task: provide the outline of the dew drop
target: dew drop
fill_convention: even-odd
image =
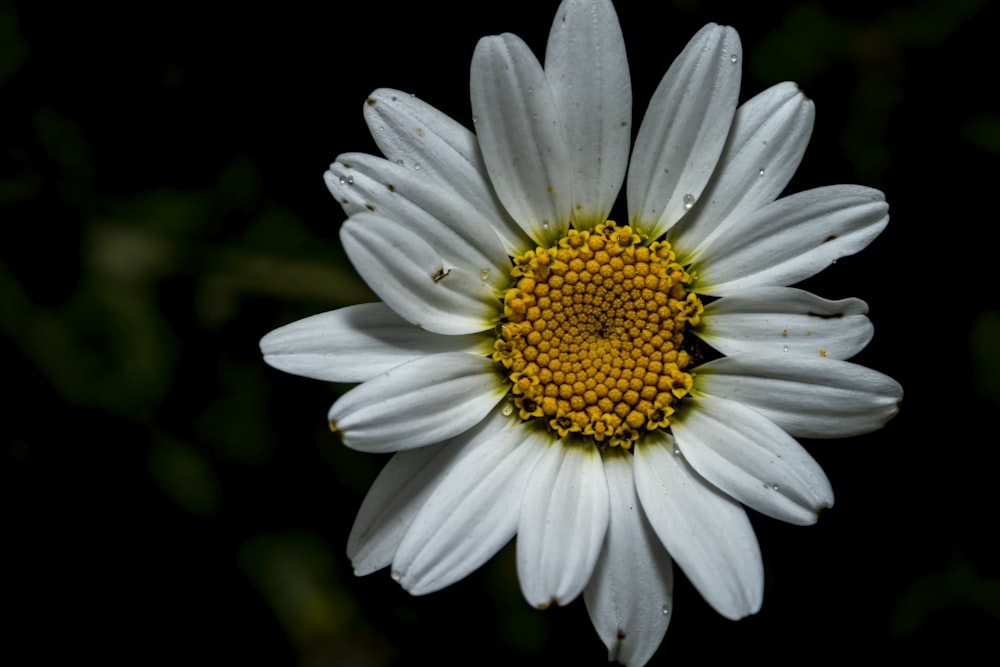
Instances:
[[[661,611],[664,616],[665,616],[669,615],[670,611],[670,607],[668,605],[664,604],[662,607]]]
[[[401,581],[402,577],[401,573],[397,571],[393,570],[391,573],[391,578],[398,583],[399,582]]]
[[[501,409],[502,414],[505,416],[509,416],[513,413],[514,409],[512,405],[508,403]]]
[[[379,126],[378,128],[378,132],[381,133],[383,133],[385,129],[384,126]]]
[[[779,490],[779,486],[777,484],[773,484],[771,488],[773,489],[771,490],[777,491]]]
[[[531,94],[535,91],[534,90],[532,86],[528,86],[527,89],[527,93],[529,94]]]
[[[783,351],[786,352],[790,351],[789,350],[789,346],[785,345],[783,347]]]
[[[341,175],[338,180],[341,185],[345,184],[346,182],[346,181],[345,177]]]
[[[737,63],[739,59],[737,54],[734,53],[730,55],[730,62],[735,64],[736,63]]]
[[[759,176],[761,176],[765,175],[765,168],[761,167],[759,170]]]
[[[480,272],[481,280],[485,281],[488,280],[491,270],[488,268],[482,268]]]
[[[354,183],[354,181],[353,176],[348,176],[347,179],[347,184],[352,186]]]
[[[478,123],[478,117],[475,115],[473,115],[472,118],[472,122],[474,125]]]
[[[404,166],[404,160],[400,159],[399,158],[396,162],[398,165],[403,166]]]
[[[688,193],[683,196],[683,202],[684,208],[688,210],[692,208],[695,202],[695,198],[692,194]]]
[[[421,167],[420,163],[414,163],[413,165],[413,169],[417,171],[418,171],[422,168]]]

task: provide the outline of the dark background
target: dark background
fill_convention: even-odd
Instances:
[[[339,248],[338,229],[344,216],[321,182],[325,167],[342,151],[375,151],[360,112],[367,93],[383,85],[411,91],[470,126],[467,69],[479,36],[514,31],[540,53],[557,3],[516,1],[450,10],[442,3],[283,3],[224,12],[188,2],[125,8],[0,3],[0,258],[0,342],[6,352],[2,479],[5,513],[3,600],[10,609],[3,648],[23,652],[16,664],[48,664],[58,657],[97,658],[103,664],[417,665],[495,662],[604,664],[605,653],[581,603],[538,613],[520,598],[511,547],[463,582],[428,597],[410,597],[383,572],[355,579],[343,551],[354,514],[384,459],[347,450],[325,427],[325,410],[343,388],[283,375],[262,364],[256,342],[265,332],[299,317],[371,298]],[[841,182],[871,185],[887,192],[893,222],[871,246],[806,285],[829,299],[857,295],[869,302],[877,336],[857,360],[899,379],[906,392],[901,414],[872,436],[807,444],[833,481],[838,503],[814,528],[796,528],[753,515],[764,555],[768,587],[762,612],[736,624],[715,616],[678,571],[672,625],[656,659],[762,657],[774,664],[865,654],[907,658],[946,648],[951,658],[994,650],[1000,623],[1000,567],[996,545],[997,412],[1000,407],[1000,306],[994,246],[1000,124],[996,99],[996,6],[980,0],[931,0],[915,3],[719,3],[677,0],[666,3],[617,3],[629,52],[637,123],[658,80],[689,37],[708,20],[737,26],[744,44],[743,99],[782,79],[796,80],[817,104],[816,132],[790,191]]]

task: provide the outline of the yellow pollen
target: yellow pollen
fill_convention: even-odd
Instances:
[[[646,244],[631,228],[608,221],[589,231],[570,230],[554,247],[531,250],[513,259],[512,283],[504,297],[504,319],[495,343],[493,359],[505,368],[521,419],[541,418],[561,437],[573,434],[591,437],[603,445],[629,447],[646,431],[666,428],[677,402],[691,390],[693,377],[685,370],[693,361],[683,346],[685,327],[697,324],[703,309],[700,299],[685,289],[692,277],[678,264],[668,242]]]

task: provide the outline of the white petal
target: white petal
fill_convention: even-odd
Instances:
[[[341,241],[356,270],[376,294],[393,310],[408,321],[429,331],[444,334],[467,334],[491,328],[499,316],[501,309],[499,298],[493,294],[492,286],[484,282],[479,267],[458,266],[445,260],[435,246],[438,238],[425,238],[400,223],[372,213],[359,213],[348,219],[341,228]]]
[[[805,97],[795,84],[787,82],[773,86],[747,101],[737,109],[729,137],[711,181],[680,224],[671,233],[671,241],[678,253],[678,259],[683,265],[692,262],[713,238],[730,235],[729,227],[775,199],[791,179],[803,156],[812,130],[815,111],[811,100]]]
[[[498,375],[495,364],[491,358],[464,353],[445,353],[418,359],[394,368],[348,391],[331,408],[328,415],[332,428],[341,433],[344,442],[348,447],[371,452],[389,452],[413,448],[442,441],[461,433],[479,423],[502,398],[507,390],[506,382]]]
[[[594,444],[569,444],[562,441],[548,448],[532,472],[522,502],[517,544],[517,566],[522,592],[529,603],[539,608],[546,608],[554,602],[560,605],[568,604],[581,593],[592,575],[608,527],[609,513],[608,489],[600,454]]]
[[[499,238],[493,231],[487,218],[469,203],[446,188],[430,183],[417,172],[375,156],[356,153],[339,156],[324,177],[331,192],[342,204],[348,215],[369,211],[394,221],[430,241],[449,264],[483,272],[483,281],[495,291],[506,283],[510,260]]]
[[[689,202],[700,197],[717,165],[731,127],[740,89],[742,53],[739,37],[734,28],[708,24],[697,33],[673,63],[659,84],[639,129],[628,174],[627,195],[631,225],[643,228],[654,239],[671,227],[689,211]]]
[[[724,617],[735,620],[757,612],[762,602],[764,578],[762,560],[756,536],[742,506],[697,475],[675,448],[669,435],[652,431],[635,445],[634,470],[637,492],[650,523],[674,560],[709,604]]]
[[[430,446],[397,452],[384,467],[372,485],[360,508],[348,539],[347,551],[358,577],[390,565],[407,530],[438,484],[466,453],[488,441],[518,422],[503,415],[499,406],[479,424],[450,440]]]
[[[485,355],[492,351],[491,338],[477,335],[446,336],[421,330],[401,318],[382,302],[356,305],[308,317],[278,328],[264,336],[260,345],[266,363],[285,372],[331,382],[362,382],[402,364],[420,357],[446,352],[467,352]]]
[[[823,187],[795,194],[778,200],[730,226],[725,235],[716,236],[699,257],[697,290],[702,293],[717,295],[731,294],[739,290],[762,285],[789,285],[816,274],[841,257],[856,253],[868,245],[888,225],[888,207],[880,191],[860,186],[843,185]]]
[[[471,98],[477,133],[486,166],[499,198],[511,215],[533,240],[541,246],[550,246],[567,232],[571,216],[571,176],[566,145],[553,95],[541,66],[525,43],[513,34],[480,39],[473,56],[471,74]]]
[[[628,665],[644,665],[649,661],[664,637],[673,612],[672,594],[673,582],[671,559],[646,518],[636,493],[630,456],[617,447],[605,451],[604,466],[608,484],[610,505],[610,521],[601,554],[590,582],[584,592],[587,609],[596,630],[609,651],[608,660]]]
[[[551,441],[551,437],[541,429],[532,428],[520,421],[514,427],[496,434],[490,439],[466,451],[439,482],[405,535],[393,560],[393,576],[411,594],[420,595],[436,591],[458,581],[482,565],[515,535],[523,491],[532,469]]]
[[[564,0],[557,12],[549,37],[545,58],[545,71],[558,109],[562,116],[573,176],[572,190],[574,226],[579,229],[589,228],[607,219],[626,173],[631,135],[631,114],[632,102],[630,78],[623,36],[614,8],[609,0],[590,0],[586,2]]]
[[[380,150],[391,161],[415,170],[425,178],[452,191],[482,213],[489,220],[511,256],[522,253],[532,245],[497,198],[489,179],[475,135],[462,125],[430,105],[407,93],[389,89],[378,89],[370,95],[364,106],[365,118]]]
[[[900,385],[888,376],[856,364],[819,356],[758,354],[724,357],[698,367],[693,392],[697,395],[715,396],[742,402],[765,416],[794,437],[839,438],[863,434],[879,429],[897,413],[903,393]]]
[[[820,510],[833,506],[833,489],[822,469],[801,445],[771,421],[741,403],[712,397],[687,397],[682,415],[670,422],[678,446],[689,463],[705,479],[740,502],[773,518],[800,525],[814,524]]]
[[[802,290],[784,287],[760,287],[741,291],[708,304],[694,333],[725,355],[790,352],[816,355],[821,348],[830,358],[847,359],[861,351],[873,337],[874,328],[867,317],[868,307],[864,301],[854,298],[832,301],[824,299]]]

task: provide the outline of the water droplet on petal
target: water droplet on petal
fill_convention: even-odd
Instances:
[[[670,611],[670,607],[668,605],[664,604],[661,609],[662,613],[664,616],[669,615]]]
[[[342,185],[346,183],[346,181],[345,177],[341,175],[338,180],[338,182]]]
[[[730,62],[734,64],[738,62],[739,58],[737,54],[734,53],[730,55]]]
[[[790,351],[789,350],[789,346],[785,345],[783,347],[783,351],[786,352]]]
[[[347,180],[347,184],[352,186],[354,183],[354,181],[353,176],[348,176]]]
[[[765,174],[765,168],[761,167],[759,170],[759,175],[762,176]]]
[[[777,491],[779,490],[779,486],[777,484],[773,484],[771,488],[775,491]]]
[[[488,268],[482,268],[480,272],[481,280],[485,281],[488,280],[491,270]]]
[[[692,208],[695,202],[695,198],[692,194],[688,193],[683,196],[683,202],[684,208],[688,210]]]
[[[400,159],[399,158],[396,162],[398,165],[403,166],[404,166],[404,160]]]
[[[385,129],[384,126],[379,126],[378,128],[378,132],[381,133],[383,133]]]
[[[413,169],[417,171],[418,171],[422,168],[421,167],[420,163],[414,163],[413,165]]]
[[[509,403],[504,405],[501,411],[504,416],[509,416],[513,413],[514,409],[512,405]]]
[[[399,572],[395,570],[394,569],[391,573],[391,578],[398,583],[399,582],[400,582],[402,578],[402,574]]]

